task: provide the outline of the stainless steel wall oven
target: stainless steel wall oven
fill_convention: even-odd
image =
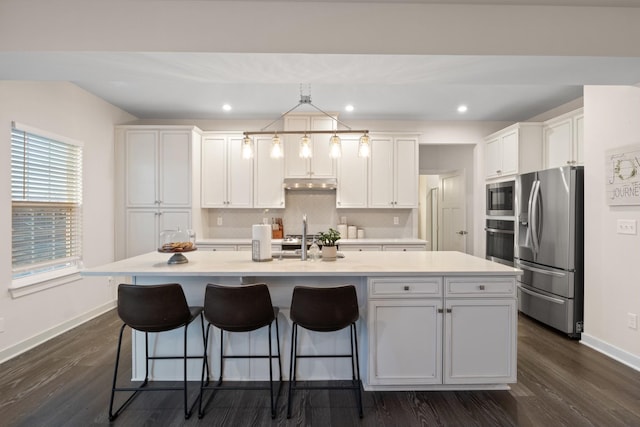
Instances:
[[[490,260],[511,266],[514,266],[514,220],[509,220],[487,219],[485,228],[486,232],[486,258]]]

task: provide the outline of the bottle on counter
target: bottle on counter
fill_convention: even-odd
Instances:
[[[307,256],[310,261],[315,261],[319,259],[320,255],[320,250],[318,245],[317,244],[315,239],[314,239],[308,250]]]

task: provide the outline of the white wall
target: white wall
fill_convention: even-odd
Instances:
[[[586,86],[584,91],[585,183],[585,332],[582,342],[595,347],[640,369],[640,330],[633,330],[627,327],[627,313],[640,314],[640,235],[621,235],[616,233],[616,220],[621,219],[634,219],[640,222],[640,206],[609,207],[605,198],[605,152],[610,149],[627,145],[640,144],[640,87],[623,86]]]
[[[87,278],[14,299],[8,290],[11,279],[11,206],[10,183],[10,129],[13,121],[84,142],[83,219],[83,253],[85,266],[90,267],[110,262],[114,260],[114,238],[113,234],[114,214],[114,125],[135,118],[70,83],[20,82],[0,81],[0,133],[3,142],[0,146],[0,216],[0,235],[7,237],[1,239],[0,276],[0,317],[4,319],[5,332],[0,332],[0,362],[50,337],[114,306],[115,287],[109,285],[107,278]]]

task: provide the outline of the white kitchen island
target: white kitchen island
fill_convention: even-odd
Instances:
[[[245,283],[268,283],[274,304],[280,308],[280,338],[284,379],[288,377],[290,342],[290,321],[288,317],[292,291],[295,285],[325,286],[353,284],[358,290],[361,318],[358,325],[361,368],[365,390],[501,389],[516,381],[517,306],[516,301],[516,278],[520,270],[458,252],[349,252],[335,262],[304,261],[295,258],[254,263],[249,252],[222,252],[196,251],[185,254],[189,260],[187,264],[168,265],[169,254],[150,253],[85,270],[84,275],[113,276],[117,281],[138,284],[181,283],[190,305],[202,305],[206,283],[237,285]],[[300,353],[344,352],[349,346],[348,329],[338,334],[325,334],[299,330]],[[299,363],[299,379],[329,379],[350,378],[350,365],[346,359],[309,359],[307,363]],[[232,380],[263,380],[268,378],[268,364],[263,360],[225,361],[225,378]],[[244,334],[230,334],[228,353],[249,352],[253,354],[265,354],[267,329]],[[180,330],[157,335],[150,346],[157,355],[170,354],[180,347],[181,334]],[[177,379],[182,375],[180,362],[155,361],[152,372],[153,380]],[[133,336],[133,378],[139,380],[144,371],[144,340],[136,332]],[[218,374],[219,331],[215,330],[209,349],[214,377]],[[191,325],[188,347],[195,353],[202,350],[199,325]],[[195,360],[189,369],[192,380],[199,379],[199,367]]]

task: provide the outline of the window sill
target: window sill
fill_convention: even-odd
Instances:
[[[18,298],[48,289],[81,280],[80,271],[76,266],[67,268],[47,273],[39,274],[32,277],[28,277],[14,280],[9,288],[12,298]]]

